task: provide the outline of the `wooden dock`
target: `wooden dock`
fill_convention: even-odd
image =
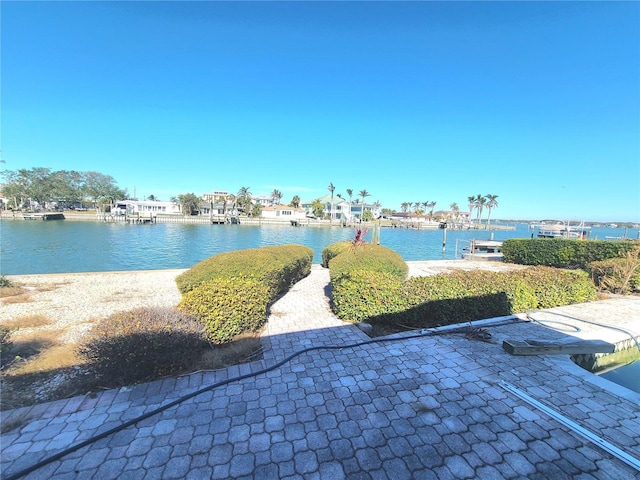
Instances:
[[[44,221],[55,220],[65,220],[64,214],[60,213],[24,213],[23,216],[24,220],[40,220]]]

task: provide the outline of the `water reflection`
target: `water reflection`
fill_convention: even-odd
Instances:
[[[53,221],[1,221],[0,275],[19,274],[187,268],[204,259],[221,252],[270,245],[293,243],[306,245],[314,249],[314,263],[320,263],[322,249],[333,242],[354,238],[354,228],[298,227],[278,226],[163,224],[135,225],[93,222]],[[398,252],[406,261],[459,258],[465,240],[488,238],[489,233],[482,231],[447,231],[446,252],[442,252],[442,230],[422,230],[383,228],[380,233],[381,244]],[[511,238],[528,238],[530,234],[527,224],[519,224],[515,230],[493,232],[496,241]],[[598,232],[599,238],[620,233],[614,230]],[[366,240],[371,239],[371,233],[367,233]],[[459,248],[456,256],[456,240]],[[636,231],[628,235],[637,235]]]

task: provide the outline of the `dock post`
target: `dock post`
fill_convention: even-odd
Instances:
[[[444,254],[446,250],[446,236],[447,226],[447,222],[441,222],[439,226],[439,228],[443,230],[442,250],[443,255]]]

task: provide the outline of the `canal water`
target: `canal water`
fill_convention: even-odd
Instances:
[[[354,228],[275,225],[254,226],[250,225],[169,224],[130,225],[125,223],[108,223],[89,221],[42,221],[2,220],[0,224],[0,275],[34,274],[188,268],[202,260],[218,253],[235,250],[292,243],[306,245],[314,250],[314,263],[321,263],[321,251],[332,242],[353,239]],[[380,243],[400,254],[405,261],[434,260],[460,258],[462,248],[472,239],[488,239],[490,234],[486,231],[446,230],[446,251],[442,253],[443,231],[393,228],[381,228]],[[528,238],[532,235],[527,224],[516,224],[514,230],[496,230],[492,232],[496,241],[511,238]],[[591,236],[603,239],[607,236],[623,236],[624,229],[594,228]],[[628,231],[629,238],[636,238],[638,231]],[[370,231],[364,238],[370,241]]]
[[[599,373],[598,375],[612,382],[625,387],[640,394],[640,360],[636,360],[629,364],[612,369],[604,373]]]

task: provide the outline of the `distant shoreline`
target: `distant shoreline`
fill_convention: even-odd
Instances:
[[[405,228],[423,230],[438,230],[441,222],[414,220],[395,223],[389,219],[359,223],[348,223],[344,225],[337,220],[332,221],[306,218],[298,221],[297,227],[362,228],[371,229],[378,225],[382,228]],[[190,216],[156,215],[153,223],[166,224],[198,224],[207,225],[220,222],[212,222],[210,217],[204,216]],[[61,212],[67,221],[81,221],[105,223],[125,223],[124,218],[101,215],[90,213]],[[453,230],[477,230],[481,231],[502,230],[516,230],[515,223],[511,225],[499,224],[482,225],[473,224],[469,226],[463,222],[456,224],[449,224],[448,229]],[[293,226],[290,220],[282,220],[274,218],[262,218],[240,217],[238,225],[260,226],[264,225]],[[21,212],[14,215],[5,212],[0,215],[0,219],[25,221]]]

